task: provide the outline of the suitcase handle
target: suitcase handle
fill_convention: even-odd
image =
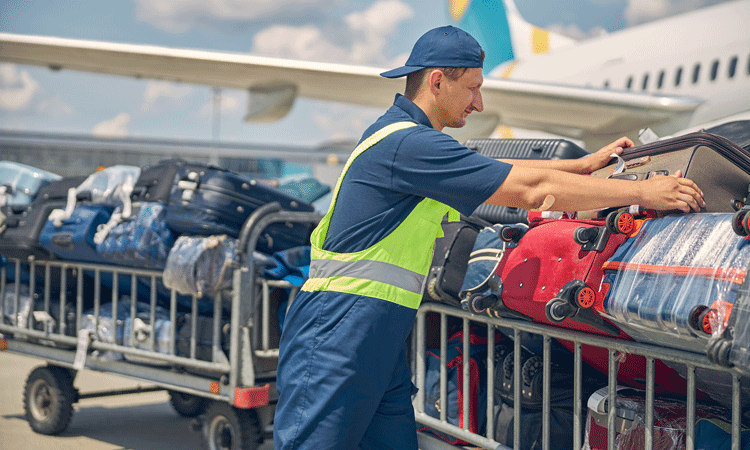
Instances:
[[[53,235],[51,239],[51,244],[59,248],[69,250],[73,250],[75,246],[74,247],[73,241],[73,237],[72,233],[58,233]]]

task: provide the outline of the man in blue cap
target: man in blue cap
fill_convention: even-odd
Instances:
[[[468,216],[483,202],[527,209],[573,211],[634,204],[655,209],[697,210],[704,205],[701,192],[691,180],[663,176],[640,182],[601,179],[578,175],[591,172],[609,163],[610,155],[634,144],[625,137],[583,159],[573,160],[501,162],[478,154],[441,132],[444,127],[462,127],[470,113],[483,111],[481,91],[484,53],[475,39],[459,28],[445,26],[428,31],[417,41],[405,66],[381,74],[386,77],[407,77],[404,96],[397,94],[393,106],[367,130],[349,159],[334,190],[330,208],[311,237],[310,276],[288,310],[281,339],[277,383],[280,396],[274,420],[275,449],[417,449],[416,427],[411,400],[414,390],[406,358],[406,340],[412,328],[432,256],[433,242],[442,233],[441,222],[445,214],[456,220],[459,212]]]

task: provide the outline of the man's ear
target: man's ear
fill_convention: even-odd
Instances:
[[[437,93],[440,88],[441,84],[444,80],[444,75],[442,71],[438,69],[434,69],[436,70],[431,71],[429,77],[429,83],[430,89],[433,95]]]

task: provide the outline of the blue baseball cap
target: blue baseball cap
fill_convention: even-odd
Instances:
[[[479,43],[468,33],[454,26],[443,26],[428,31],[417,40],[405,65],[395,69],[381,73],[381,76],[389,78],[398,78],[428,67],[483,68],[482,49]]]

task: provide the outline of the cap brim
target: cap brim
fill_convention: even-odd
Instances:
[[[398,68],[388,71],[381,73],[380,75],[387,78],[396,78],[405,76],[409,74],[423,69],[423,67],[419,66],[403,66]]]

